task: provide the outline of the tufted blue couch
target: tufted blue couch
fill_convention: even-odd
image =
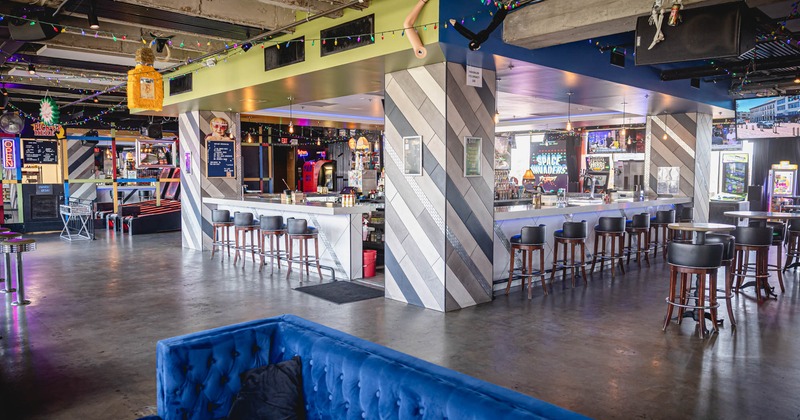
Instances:
[[[309,419],[409,419],[413,418],[446,419],[581,419],[585,417],[547,403],[392,350],[387,348],[291,315],[238,324],[163,340],[157,343],[157,413],[164,419],[204,419],[225,417],[240,386],[239,374],[253,368],[286,360],[298,354],[302,359],[304,398]]]

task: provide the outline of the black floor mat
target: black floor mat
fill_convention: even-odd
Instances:
[[[326,283],[317,285],[301,287],[294,289],[334,303],[340,304],[349,303],[376,298],[380,297],[384,297],[384,291],[346,281],[337,281],[339,282]]]

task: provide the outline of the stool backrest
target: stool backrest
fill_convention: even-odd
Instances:
[[[260,230],[275,231],[284,229],[284,224],[282,216],[260,216]]]
[[[253,224],[254,217],[252,213],[248,212],[236,212],[234,215],[234,226],[249,226]]]
[[[650,228],[650,217],[649,213],[640,213],[642,214],[637,214],[633,216],[631,226],[635,228]]]
[[[707,233],[705,240],[705,244],[723,244],[724,248],[723,255],[722,257],[723,261],[728,261],[733,260],[735,252],[735,237],[731,235],[726,234],[712,233]]]
[[[565,222],[562,227],[563,233],[564,238],[586,238],[588,233],[587,223],[585,220],[580,222]]]
[[[693,268],[719,268],[722,264],[722,259],[724,248],[724,244],[710,244],[698,245],[686,243],[671,242],[668,246],[668,252],[667,256],[669,264]]]
[[[670,209],[672,210],[657,211],[656,216],[655,223],[662,224],[666,224],[675,223],[676,219],[676,213],[674,209]]]
[[[771,222],[767,222],[767,226],[772,227],[773,229],[773,242],[782,242],[784,238],[786,230],[786,225],[782,222],[778,221],[774,222],[769,221]]]
[[[768,246],[772,244],[773,236],[773,228],[768,226],[766,227],[737,227],[733,234],[737,244],[755,246]]]
[[[626,225],[626,219],[623,217],[600,217],[598,223],[599,226],[598,230],[605,232],[624,232]]]
[[[790,219],[788,223],[788,230],[791,231],[800,231],[800,219]]]
[[[521,233],[521,238],[520,243],[529,245],[534,244],[544,244],[546,241],[546,225],[540,225],[538,226],[526,226],[522,228]]]
[[[215,223],[223,223],[230,222],[230,211],[228,210],[212,210],[212,222]]]
[[[287,232],[290,234],[304,234],[308,232],[307,225],[307,220],[303,219],[289,218],[287,221]]]
[[[693,220],[693,208],[691,207],[682,207],[681,209],[679,221],[682,222],[692,222]]]

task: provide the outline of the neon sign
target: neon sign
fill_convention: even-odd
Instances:
[[[556,175],[559,174],[567,174],[566,155],[565,153],[557,152],[544,152],[546,153],[541,153],[535,156],[535,161],[533,165],[531,165],[531,169],[534,174]]]
[[[302,149],[298,149],[297,152],[298,157],[300,157],[304,158],[309,156],[309,152],[306,150]]]
[[[4,139],[3,142],[3,153],[4,169],[12,169],[16,168],[16,160],[15,145],[15,141],[10,139]]]

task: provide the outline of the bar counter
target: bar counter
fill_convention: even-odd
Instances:
[[[256,221],[261,216],[281,215],[285,219],[291,217],[308,220],[308,224],[317,228],[319,232],[320,252],[321,265],[335,271],[337,279],[362,279],[362,233],[363,229],[362,214],[370,211],[372,207],[363,205],[343,206],[338,203],[330,203],[314,202],[298,204],[289,204],[273,199],[246,197],[244,200],[205,198],[203,202],[213,209],[247,212],[253,213]]]
[[[656,211],[673,209],[676,205],[692,203],[692,197],[673,197],[633,201],[629,199],[621,199],[609,204],[598,204],[594,201],[583,199],[570,200],[570,206],[561,208],[546,205],[537,210],[533,205],[495,206],[493,269],[494,289],[495,295],[504,291],[508,277],[510,258],[510,237],[519,234],[523,226],[543,224],[547,226],[547,244],[545,254],[545,267],[548,271],[552,266],[553,232],[560,229],[565,221],[586,221],[589,228],[589,235],[586,244],[588,262],[594,246],[594,228],[600,217],[616,217],[623,216],[629,219],[635,214],[647,212],[654,216]],[[516,279],[512,284],[515,288],[521,283]],[[516,260],[515,267],[521,267],[521,260]]]

